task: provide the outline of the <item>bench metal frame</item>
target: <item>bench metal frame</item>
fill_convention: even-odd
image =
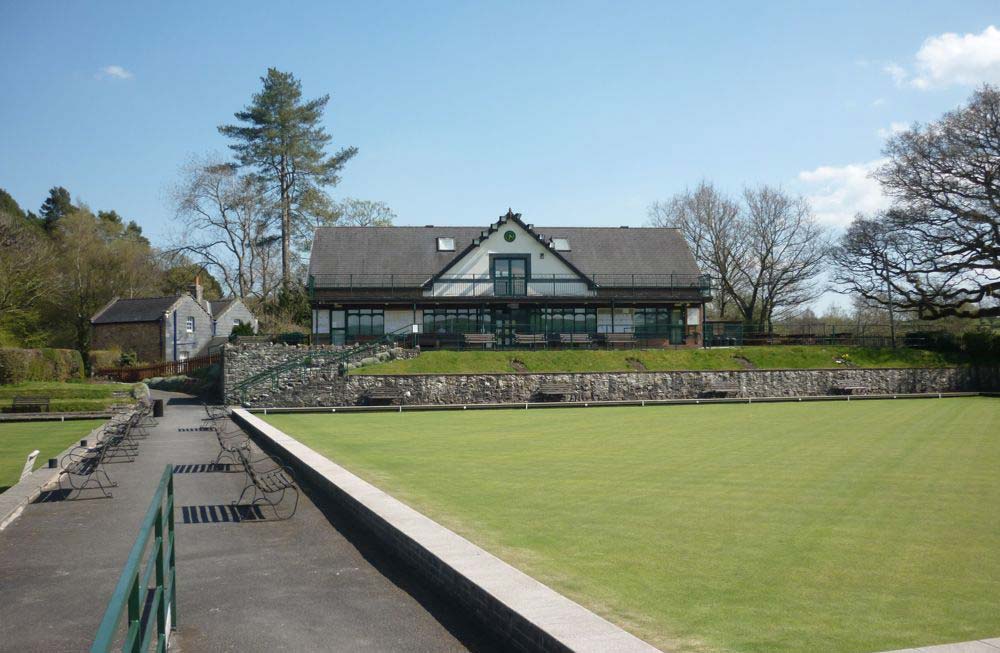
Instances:
[[[288,467],[282,465],[280,460],[265,454],[262,458],[255,460],[251,458],[249,448],[237,450],[237,454],[246,474],[246,483],[237,500],[233,502],[234,506],[241,505],[248,491],[252,491],[250,497],[250,505],[266,504],[270,506],[277,520],[283,520],[291,518],[296,513],[299,497],[299,493],[292,470]],[[290,513],[283,516],[278,507],[283,501],[288,490],[294,493],[294,502]],[[265,469],[259,469],[256,465],[267,461],[271,466]],[[277,499],[272,498],[277,494]]]

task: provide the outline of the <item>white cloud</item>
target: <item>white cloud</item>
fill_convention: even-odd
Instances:
[[[901,66],[893,62],[890,62],[883,66],[883,71],[889,74],[897,85],[903,85],[908,75],[907,71]]]
[[[101,69],[96,76],[99,79],[111,79],[126,80],[134,77],[133,73],[121,66],[117,65],[110,65]]]
[[[909,125],[904,122],[893,121],[888,128],[879,128],[877,134],[884,139],[896,134],[909,130]]]
[[[800,172],[797,179],[806,186],[806,196],[816,216],[820,221],[833,226],[841,227],[849,225],[857,213],[870,213],[889,207],[888,198],[884,195],[878,182],[870,177],[871,172],[884,163],[884,158],[866,163],[855,163],[842,166],[822,166],[812,170]]]
[[[897,85],[926,90],[956,85],[973,86],[986,82],[1000,84],[1000,30],[991,25],[978,34],[970,33],[963,34],[947,33],[927,38],[916,53],[912,72],[895,63],[888,64],[882,69],[892,76]]]
[[[886,104],[886,102],[885,98],[879,98],[875,99],[872,103],[872,107],[877,107],[882,106]]]

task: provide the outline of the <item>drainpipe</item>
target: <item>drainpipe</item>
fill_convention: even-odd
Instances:
[[[171,362],[176,362],[177,358],[177,314],[174,310],[172,314],[173,330],[173,357]]]

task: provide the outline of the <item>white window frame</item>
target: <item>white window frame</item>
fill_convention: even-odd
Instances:
[[[194,333],[195,327],[195,318],[192,316],[187,316],[185,324],[185,329],[188,334]]]

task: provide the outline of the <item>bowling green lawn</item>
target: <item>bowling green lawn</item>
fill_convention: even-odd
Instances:
[[[669,650],[719,652],[876,651],[1000,636],[1000,399],[977,397],[938,399],[400,413],[268,415],[266,420],[348,469],[529,574],[653,644]]]

